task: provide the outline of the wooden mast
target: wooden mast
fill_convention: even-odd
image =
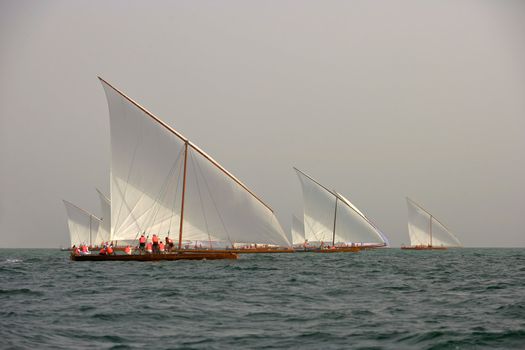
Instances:
[[[188,141],[186,141],[185,144],[184,162],[183,183],[182,195],[181,210],[180,223],[179,236],[179,240],[178,249],[181,250],[182,248],[182,243],[183,221],[184,208],[185,200],[186,179],[187,169],[187,161],[188,145]]]
[[[431,214],[430,216],[430,245],[432,248],[433,243],[432,245],[432,218],[433,218]]]
[[[89,226],[90,232],[89,241],[90,239],[89,245],[90,247],[94,246],[92,244],[92,215],[90,215],[89,220]]]
[[[334,219],[333,234],[332,247],[335,246],[335,235],[336,225],[337,209],[337,203],[338,199],[336,196],[335,206]]]

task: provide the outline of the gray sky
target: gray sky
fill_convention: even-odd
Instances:
[[[270,204],[287,230],[293,213],[302,214],[300,187],[291,166],[298,167],[351,200],[385,232],[395,246],[408,241],[405,195],[414,198],[451,228],[466,246],[525,246],[525,2],[493,0],[372,1],[0,1],[0,247],[55,247],[68,242],[66,215],[61,199],[66,199],[99,215],[100,210],[95,186],[109,194],[109,127],[107,103],[97,75],[105,78],[206,150]]]

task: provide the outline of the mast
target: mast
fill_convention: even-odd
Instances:
[[[184,210],[185,196],[186,184],[187,164],[188,142],[188,141],[185,142],[184,159],[184,163],[183,182],[182,195],[181,212],[180,221],[179,240],[178,249],[181,250],[182,248],[182,243],[183,221]]]
[[[90,232],[89,241],[89,246],[92,246],[92,217],[90,214],[89,221],[89,228]]]
[[[430,245],[432,248],[432,219],[433,219],[432,215],[430,215]]]
[[[334,218],[333,235],[332,246],[335,246],[335,234],[336,226],[337,210],[337,203],[338,199],[336,196],[335,207]]]

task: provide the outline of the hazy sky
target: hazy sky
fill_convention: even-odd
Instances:
[[[109,194],[109,127],[107,102],[97,74],[105,78],[203,148],[262,197],[275,210],[284,228],[289,229],[292,213],[302,215],[300,186],[291,166],[298,167],[351,200],[383,230],[395,246],[408,242],[405,196],[411,196],[449,226],[466,246],[525,246],[525,1],[478,0],[394,1],[44,1],[0,1],[0,247],[56,247],[69,242],[63,198],[99,215],[100,211],[96,187]]]

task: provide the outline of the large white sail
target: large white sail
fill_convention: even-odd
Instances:
[[[433,216],[419,205],[409,198],[407,198],[408,218],[408,227],[411,246],[431,246],[456,247],[461,246],[461,244],[455,235]]]
[[[329,190],[311,177],[298,169],[294,168],[300,181],[303,193],[304,217],[304,228],[305,238],[311,242],[342,243],[387,244],[386,238],[372,223],[368,218],[347,199],[337,192]]]
[[[100,219],[71,203],[63,200],[67,212],[69,233],[70,237],[70,246],[84,244],[92,246],[96,245],[98,242],[96,242]]]
[[[303,221],[298,219],[295,215],[292,215],[291,237],[293,245],[302,245],[305,241],[304,227],[304,223]]]
[[[232,243],[253,243],[286,246],[290,244],[272,210],[237,179],[203,151],[179,133],[109,84],[101,79],[108,101],[110,116],[111,146],[111,231],[113,240],[135,240],[140,233],[168,235],[178,242],[182,215],[182,241],[202,241]]]
[[[96,243],[111,241],[112,239],[110,234],[111,230],[111,210],[110,201],[101,191],[97,189],[97,192],[99,197],[101,208],[101,222],[99,226]]]

